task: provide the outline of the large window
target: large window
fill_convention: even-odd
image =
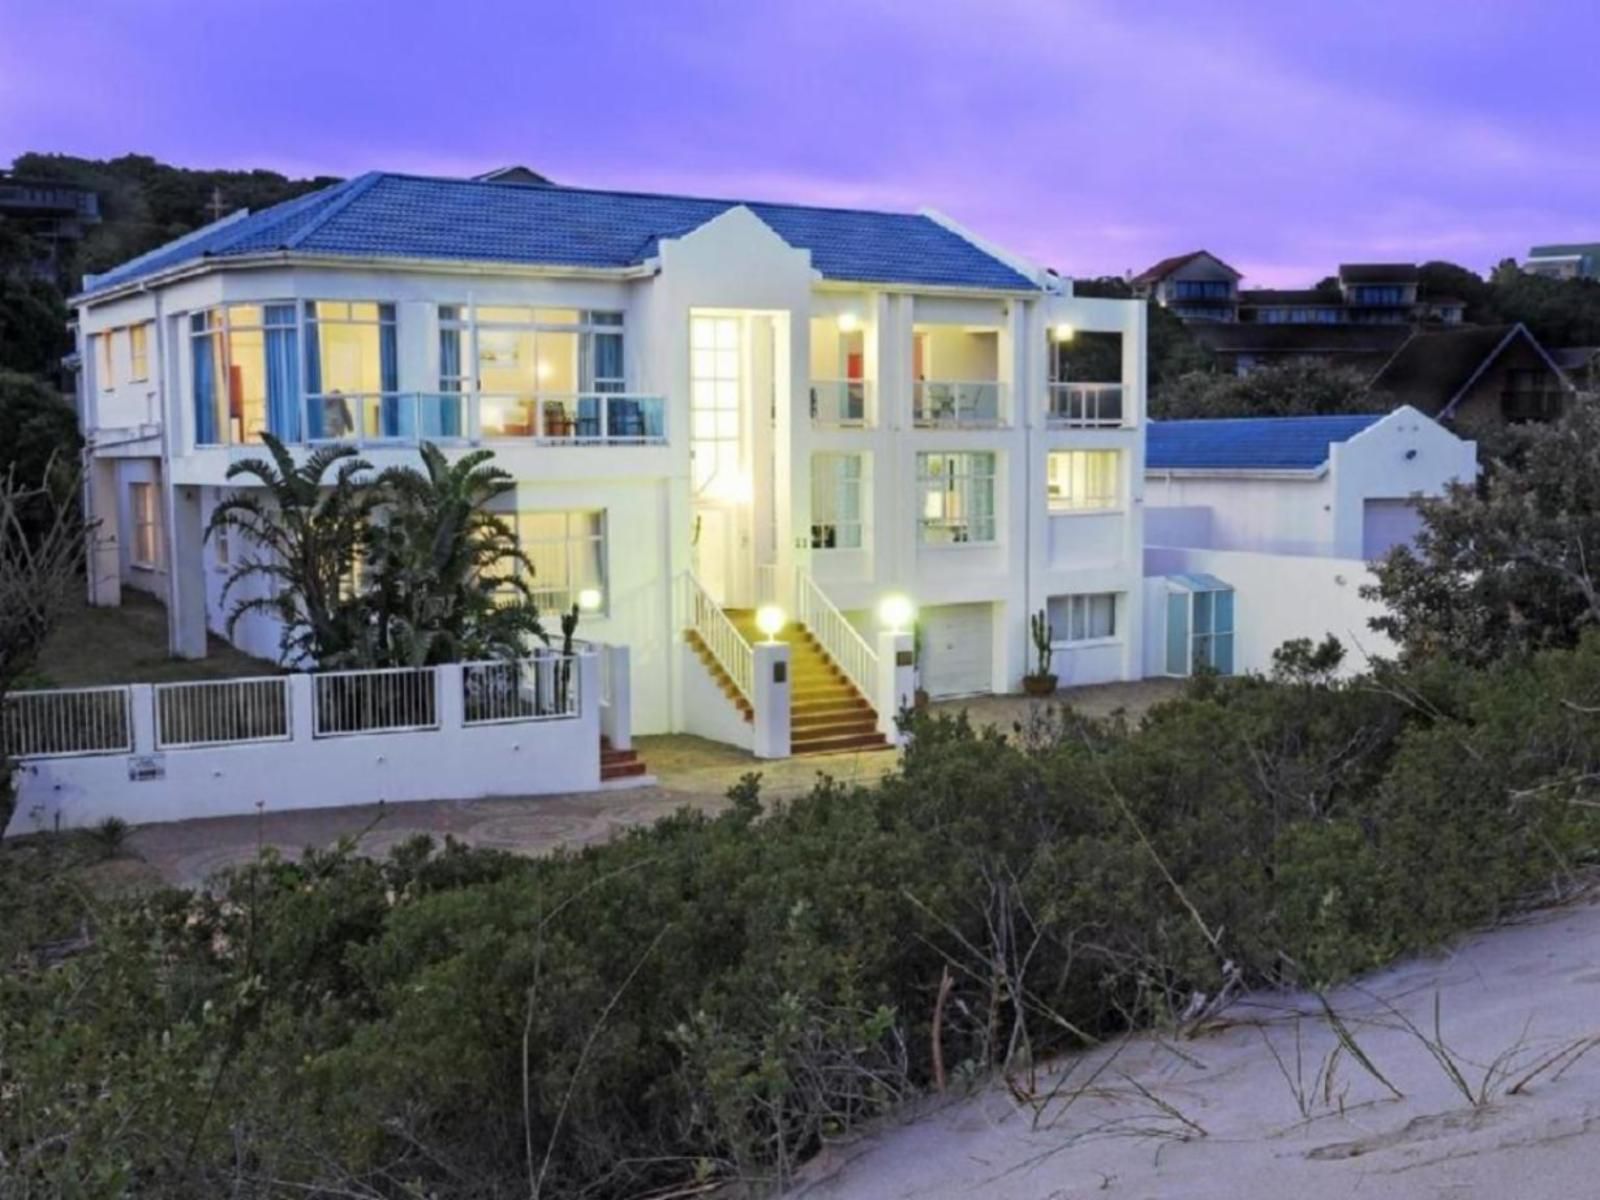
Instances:
[[[94,336],[99,376],[99,388],[104,391],[114,390],[115,378],[113,358],[113,346],[114,330],[108,330],[103,333]]]
[[[191,384],[196,444],[234,444],[259,441],[264,430],[289,443],[302,440],[302,417],[297,322],[293,303],[231,305],[190,314]]]
[[[691,467],[694,492],[735,495],[740,485],[740,331],[738,318],[696,316],[691,319]]]
[[[460,377],[459,363],[476,361],[478,387],[481,392],[479,422],[484,436],[586,437],[600,435],[600,396],[625,392],[622,317],[621,312],[520,306],[441,307],[441,390],[448,392]],[[643,417],[623,405],[613,411],[638,423]],[[646,436],[660,431],[639,429],[625,431],[627,436]],[[476,342],[472,352],[462,343],[470,328]]]
[[[149,569],[160,567],[162,548],[157,490],[151,483],[134,483],[129,486],[131,539],[130,560],[133,566]]]
[[[1169,589],[1166,599],[1166,651],[1167,673],[1180,676],[1207,671],[1228,675],[1234,671],[1234,591],[1225,583],[1209,575],[1168,576]]]
[[[1070,450],[1049,452],[1047,463],[1048,506],[1051,512],[1079,512],[1111,510],[1120,507],[1121,499],[1120,475],[1120,452],[1115,450]]]
[[[395,306],[385,302],[307,301],[304,306],[306,325],[306,435],[313,440],[355,437],[380,438],[405,438],[417,436],[416,405],[398,395],[398,358]]]
[[[862,494],[863,472],[862,456],[858,454],[819,453],[812,456],[811,487],[811,544],[814,549],[859,549],[862,544]]]
[[[594,589],[600,592],[603,607],[609,607],[606,582],[605,514],[601,511],[558,511],[554,512],[519,512],[514,521],[520,548],[532,564],[534,574],[529,582],[539,609],[550,612],[568,611],[585,589]]]
[[[130,353],[130,381],[140,382],[147,381],[149,377],[149,345],[148,341],[149,323],[141,323],[129,327]]]
[[[1047,605],[1049,624],[1052,642],[1058,644],[1072,644],[1116,639],[1117,633],[1117,596],[1113,593],[1067,595],[1049,598]]]
[[[988,452],[921,453],[917,457],[920,504],[919,535],[922,543],[931,545],[993,542],[996,538],[996,454]]]
[[[1173,280],[1172,294],[1175,299],[1200,300],[1229,300],[1233,294],[1233,284],[1226,280]]]

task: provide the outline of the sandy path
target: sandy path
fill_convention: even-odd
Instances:
[[[1404,1096],[1397,1100],[1345,1052],[1337,1057],[1332,1090],[1309,1086],[1339,1041],[1310,997],[1268,997],[1236,1006],[1228,1015],[1238,1024],[1180,1045],[1181,1055],[1149,1037],[1127,1043],[1084,1096],[1045,1106],[1038,1116],[999,1088],[957,1099],[856,1143],[831,1149],[812,1164],[791,1196],[812,1200],[1157,1198],[1164,1200],[1301,1200],[1466,1197],[1579,1200],[1600,1196],[1600,1045],[1557,1078],[1548,1070],[1515,1096],[1506,1089],[1547,1055],[1600,1032],[1600,902],[1536,915],[1518,925],[1471,937],[1448,957],[1406,962],[1330,997],[1372,1063]],[[1471,1090],[1478,1090],[1491,1063],[1512,1049],[1481,1108],[1467,1101],[1432,1054],[1379,1001],[1386,1000],[1431,1036],[1438,993],[1443,1035]],[[1270,1036],[1291,1075],[1296,1071],[1296,1028],[1306,1090],[1314,1091],[1309,1120],[1262,1039]],[[1109,1049],[1072,1063],[1069,1090],[1102,1063]]]

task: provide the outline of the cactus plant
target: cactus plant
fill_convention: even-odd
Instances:
[[[1053,651],[1047,610],[1041,610],[1029,618],[1030,633],[1036,657],[1036,671],[1023,676],[1024,691],[1029,695],[1044,696],[1052,694],[1056,689],[1058,678],[1051,671]]]

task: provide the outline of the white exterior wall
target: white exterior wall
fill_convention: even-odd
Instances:
[[[1332,445],[1328,463],[1320,471],[1150,471],[1146,477],[1152,545],[1198,545],[1216,549],[1357,559],[1362,558],[1365,501],[1442,495],[1449,482],[1471,482],[1477,475],[1476,446],[1406,405],[1345,442]]]
[[[821,280],[805,252],[789,246],[748,210],[735,207],[684,238],[665,240],[649,269],[568,277],[505,268],[280,266],[202,272],[128,298],[79,309],[83,338],[140,316],[155,322],[150,354],[161,425],[139,429],[136,447],[111,449],[112,420],[131,419],[95,393],[93,355],[85,354],[88,422],[102,456],[138,452],[151,467],[167,464],[165,529],[181,528],[181,496],[196,497],[203,518],[225,492],[227,468],[259,447],[194,447],[186,314],[222,303],[349,299],[396,304],[400,392],[438,390],[438,304],[506,304],[620,310],[624,315],[627,391],[666,397],[667,446],[562,447],[490,441],[498,464],[518,479],[517,506],[524,509],[604,509],[607,515],[607,610],[584,618],[579,635],[632,647],[632,725],[636,734],[686,729],[691,698],[675,579],[693,563],[689,439],[689,320],[696,310],[736,311],[773,324],[775,418],[755,396],[745,402],[750,500],[735,514],[743,570],[808,568],[840,608],[865,615],[888,592],[904,592],[920,607],[964,603],[993,605],[993,689],[1014,691],[1032,662],[1026,619],[1053,595],[1108,591],[1119,595],[1118,636],[1109,643],[1057,653],[1057,671],[1070,683],[1138,677],[1143,531],[1144,309],[1139,303],[1054,296],[847,286]],[[993,347],[993,359],[958,366],[996,374],[1005,388],[1003,429],[921,430],[912,425],[912,329],[920,323],[995,330],[971,345]],[[1057,323],[1122,334],[1126,429],[1059,430],[1046,427],[1047,337]],[[997,540],[985,545],[921,546],[918,535],[917,454],[959,450],[997,454]],[[859,430],[817,429],[809,418],[812,319],[858,316],[876,424]],[[866,465],[864,546],[858,551],[810,548],[811,454],[818,451],[861,452]],[[1123,504],[1114,512],[1068,517],[1047,514],[1044,457],[1051,448],[1115,448],[1123,453]],[[183,565],[165,582],[169,611],[183,611],[174,591],[201,589],[206,597],[202,625],[223,630],[222,571],[211,548],[168,541],[169,560]],[[243,649],[275,658],[278,633],[269,619],[251,618],[237,634]],[[376,468],[417,461],[414,450],[375,445],[361,452]]]

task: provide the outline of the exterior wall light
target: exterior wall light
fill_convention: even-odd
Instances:
[[[837,317],[837,328],[844,333],[851,333],[859,329],[860,321],[854,312],[844,312]]]
[[[1053,327],[1053,333],[1054,337],[1057,342],[1069,342],[1073,340],[1075,335],[1075,329],[1070,323],[1059,323]]]
[[[915,609],[909,598],[901,594],[890,594],[881,600],[878,610],[879,621],[889,630],[895,633],[903,633],[910,627],[915,615]]]
[[[596,588],[586,588],[579,591],[576,598],[578,607],[585,612],[598,612],[602,605],[603,597],[601,591]]]
[[[783,629],[786,622],[785,614],[781,608],[775,605],[765,605],[758,608],[755,615],[755,622],[758,629],[766,638],[768,642],[776,641],[776,635]]]

